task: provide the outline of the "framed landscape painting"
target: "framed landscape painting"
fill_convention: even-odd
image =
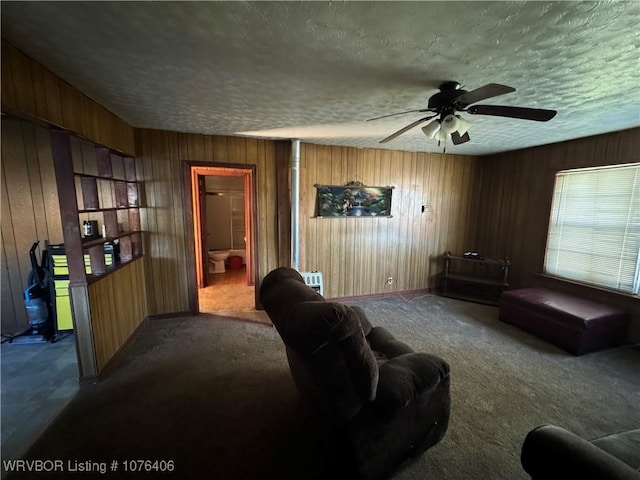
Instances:
[[[355,186],[351,185],[341,186],[315,184],[317,191],[316,208],[316,217],[391,217],[391,204],[393,187],[372,187],[361,185]]]

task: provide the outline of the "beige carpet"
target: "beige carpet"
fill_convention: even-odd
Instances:
[[[274,327],[212,314],[189,317],[160,319],[146,322],[127,348],[118,367],[100,382],[83,386],[61,414],[24,457],[28,459],[119,461],[119,469],[101,474],[35,475],[29,472],[11,478],[129,479],[232,480],[321,480],[338,478],[320,444],[325,433],[304,407],[294,387],[282,342]],[[551,422],[589,439],[633,428],[640,424],[640,351],[630,345],[575,357],[498,319],[498,308],[429,295],[407,298],[396,296],[348,301],[363,308],[373,324],[384,326],[416,350],[440,355],[451,365],[451,419],[445,439],[424,454],[405,463],[392,478],[398,480],[524,480],[528,478],[520,465],[520,449],[527,432],[539,425]],[[124,459],[173,460],[174,472],[122,472]]]

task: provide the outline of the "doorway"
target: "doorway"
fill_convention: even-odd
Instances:
[[[190,303],[197,312],[221,315],[251,316],[256,312],[257,294],[255,289],[256,253],[255,243],[256,239],[255,166],[222,164],[198,164],[187,162],[191,210],[188,220],[189,229],[193,236],[193,251],[190,281]]]

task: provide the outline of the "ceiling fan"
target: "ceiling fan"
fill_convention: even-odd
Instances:
[[[492,83],[470,91],[464,90],[458,82],[449,81],[440,85],[439,92],[430,97],[427,108],[400,112],[373,118],[368,121],[399,115],[418,112],[433,112],[433,114],[415,121],[383,139],[378,143],[387,143],[402,134],[428,120],[439,117],[422,128],[423,133],[429,137],[444,142],[449,134],[454,145],[457,145],[470,141],[468,131],[472,124],[456,113],[464,112],[474,115],[486,115],[508,117],[545,122],[553,118],[557,112],[553,110],[509,106],[489,105],[472,105],[479,101],[516,91],[513,87]]]

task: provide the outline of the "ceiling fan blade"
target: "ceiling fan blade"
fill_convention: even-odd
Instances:
[[[371,121],[389,117],[394,116],[401,115],[409,113],[413,113],[417,112],[424,113],[422,112],[432,111],[429,109],[415,109],[417,110],[412,110],[395,113],[390,114],[372,118],[365,120],[367,121]]]
[[[453,131],[451,135],[452,141],[454,145],[458,145],[470,141],[470,137],[467,131],[465,134],[461,136],[458,132],[459,131]]]
[[[421,123],[425,121],[435,117],[436,115],[425,117],[414,122],[395,132],[379,142],[380,143],[385,143],[390,141],[394,139],[400,135],[415,127]]]
[[[553,118],[558,113],[554,110],[549,110],[532,108],[508,106],[488,105],[476,105],[468,108],[466,113],[475,114],[509,117],[530,120],[545,122]]]
[[[478,101],[494,97],[508,93],[514,92],[515,88],[499,84],[492,83],[467,92],[455,98],[455,103],[459,105],[463,108]]]

